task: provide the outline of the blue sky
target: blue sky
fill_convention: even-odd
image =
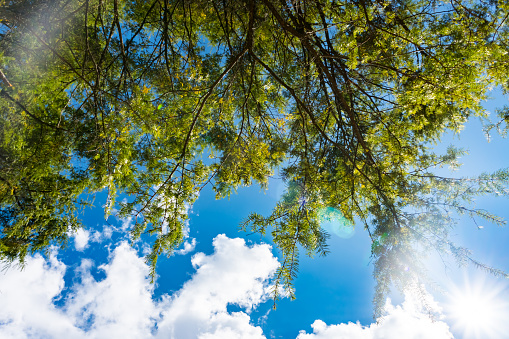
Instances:
[[[259,187],[242,188],[229,199],[216,200],[210,188],[203,189],[198,200],[189,210],[189,232],[185,243],[177,253],[169,258],[161,258],[158,267],[158,279],[154,285],[149,283],[148,268],[141,258],[148,245],[141,241],[130,248],[126,232],[132,225],[132,220],[104,219],[101,206],[105,200],[104,193],[97,196],[94,209],[87,210],[83,217],[86,229],[74,235],[66,251],[55,252],[47,258],[37,255],[29,259],[23,271],[11,267],[0,274],[0,338],[46,337],[51,338],[288,338],[462,338],[503,338],[508,329],[505,319],[509,316],[509,285],[507,280],[493,277],[470,267],[459,269],[453,259],[432,254],[427,260],[430,277],[437,283],[434,289],[428,288],[428,294],[420,297],[394,292],[388,301],[385,318],[377,324],[372,317],[373,281],[369,238],[360,226],[349,239],[333,235],[330,240],[330,254],[326,257],[308,258],[302,255],[299,274],[295,282],[297,300],[280,299],[275,310],[270,295],[272,277],[278,265],[278,252],[270,246],[270,239],[239,231],[238,225],[251,212],[268,214],[285,187],[278,179],[271,179],[268,191],[261,191]],[[495,135],[489,144],[485,139],[480,122],[472,119],[460,136],[447,135],[436,149],[443,149],[451,143],[468,148],[470,154],[462,159],[463,168],[454,175],[473,175],[509,166],[507,152],[509,141]],[[462,218],[453,232],[455,241],[471,249],[475,259],[509,272],[508,229],[486,224],[479,230],[469,218]],[[480,198],[477,204],[509,220],[507,198]],[[436,311],[434,321],[421,306],[422,299]],[[478,312],[465,313],[475,298],[482,300],[473,306]],[[490,103],[485,106],[491,111],[494,107]],[[502,103],[500,93],[496,103]]]

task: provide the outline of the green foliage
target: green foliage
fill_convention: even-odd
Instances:
[[[268,218],[252,213],[241,227],[265,234],[269,231],[283,258],[276,282],[275,297],[283,290],[293,295],[292,282],[297,273],[299,253],[326,255],[328,234],[320,225],[321,211],[330,208],[340,212],[349,223],[360,223],[371,237],[377,287],[374,312],[378,312],[392,283],[404,289],[416,277],[422,280],[421,258],[432,248],[478,264],[468,253],[448,240],[456,213],[501,224],[505,221],[473,206],[473,198],[480,195],[507,195],[508,172],[503,170],[473,178],[444,178],[432,173],[439,166],[456,166],[461,150],[450,148],[445,155],[434,155],[430,149],[445,131],[459,132],[468,118],[488,116],[480,104],[494,85],[508,90],[508,30],[505,25],[509,9],[505,1],[341,1],[142,1],[126,0],[42,1],[16,0],[0,4],[0,67],[2,71],[0,113],[0,258],[12,261],[56,243],[65,244],[69,230],[81,227],[77,214],[87,203],[86,197],[107,189],[106,216],[118,209],[120,217],[132,216],[137,223],[131,231],[133,240],[145,234],[154,236],[153,248],[147,259],[155,271],[158,255],[169,254],[182,243],[188,209],[204,186],[211,184],[218,198],[228,196],[241,186],[257,182],[263,186],[278,168],[289,188]],[[506,127],[507,109],[501,110],[499,124],[487,125],[487,129]],[[115,202],[124,192],[132,198],[127,202]]]

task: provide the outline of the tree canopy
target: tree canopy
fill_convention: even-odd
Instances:
[[[106,216],[115,211],[122,217],[132,216],[136,220],[131,239],[150,234],[154,245],[146,260],[155,268],[159,254],[171,254],[183,241],[188,210],[204,187],[211,184],[218,198],[227,197],[239,187],[257,182],[266,187],[269,177],[278,169],[288,188],[269,216],[252,213],[240,227],[262,233],[269,232],[281,253],[282,265],[276,278],[275,298],[283,287],[292,295],[292,281],[298,270],[298,253],[326,255],[328,233],[319,225],[325,211],[332,210],[370,234],[376,282],[375,313],[380,310],[392,283],[401,288],[420,275],[421,256],[431,249],[452,253],[460,261],[469,261],[496,274],[506,274],[473,260],[467,250],[453,243],[449,237],[457,213],[502,224],[503,220],[471,204],[478,195],[506,195],[509,171],[500,170],[473,178],[449,178],[435,174],[434,168],[456,165],[462,150],[450,147],[445,154],[434,154],[432,147],[446,131],[459,132],[468,118],[488,116],[480,103],[496,85],[508,91],[509,6],[505,0],[461,0],[439,1],[403,0],[286,1],[280,0],[150,0],[13,0],[0,3],[0,127],[0,258],[5,261],[22,260],[26,255],[67,241],[70,230],[80,229],[79,211],[90,203],[96,193],[107,190]],[[506,128],[507,109],[500,109],[500,120],[490,127]],[[128,194],[129,200],[117,201],[118,194]]]

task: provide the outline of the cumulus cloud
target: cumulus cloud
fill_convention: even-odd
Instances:
[[[233,304],[243,307],[247,312],[266,299],[269,292],[267,280],[275,271],[279,264],[272,254],[269,245],[256,245],[252,247],[247,247],[244,240],[239,238],[230,239],[223,235],[219,235],[214,240],[215,253],[211,257],[199,252],[192,257],[192,264],[198,271],[169,302],[170,307],[164,309],[161,320],[158,325],[161,337],[190,338],[263,338],[262,329],[250,324],[250,319],[247,313],[243,312],[227,313],[227,304]]]
[[[65,265],[53,257],[46,261],[41,255],[27,258],[24,270],[20,271],[16,268],[12,267],[0,274],[0,322],[0,338],[19,339],[31,337],[67,338],[79,338],[80,330],[76,328],[71,318],[54,305],[53,301],[61,292],[64,286]]]
[[[95,264],[91,259],[83,259],[75,271],[75,278],[72,285],[65,286],[64,277],[67,267],[53,255],[46,259],[39,255],[28,258],[23,272],[13,268],[0,273],[0,338],[15,339],[38,337],[59,339],[64,338],[90,339],[97,338],[198,338],[202,339],[265,338],[261,327],[253,325],[250,317],[251,311],[268,298],[270,288],[269,282],[279,264],[271,252],[270,246],[265,244],[248,246],[242,238],[231,239],[222,234],[213,240],[214,250],[213,254],[196,253],[191,259],[195,272],[180,290],[171,295],[164,295],[158,300],[153,299],[154,287],[148,280],[149,268],[141,257],[125,242],[120,243],[111,253],[107,263],[97,267],[104,272],[105,279],[97,280],[91,274]],[[452,338],[447,324],[439,320],[432,321],[420,302],[409,294],[402,305],[394,306],[388,300],[385,317],[376,323],[366,326],[356,323],[329,325],[318,319],[312,325],[312,333],[300,332],[297,339],[335,338],[362,339],[401,338],[438,339]],[[241,311],[233,312],[227,310],[227,305],[237,305]],[[434,302],[429,297],[425,304],[433,306]],[[261,318],[262,323],[268,314]]]
[[[184,255],[194,251],[194,250],[196,246],[196,239],[194,238],[190,241],[192,242],[186,241],[185,241],[183,245],[184,246],[182,249],[175,251],[175,254],[180,255]]]
[[[75,249],[78,251],[83,251],[88,245],[90,234],[91,233],[87,230],[83,229],[79,229],[73,234],[74,238]]]
[[[153,317],[157,315],[157,305],[151,299],[153,289],[147,277],[149,272],[148,267],[127,243],[123,242],[113,252],[110,259],[110,263],[99,267],[104,271],[106,278],[97,282],[90,273],[93,263],[89,260],[83,260],[79,270],[79,277],[81,282],[75,285],[67,300],[65,310],[68,317],[72,319],[75,325],[85,331],[91,338],[111,338],[115,337],[132,338],[142,338],[151,331],[154,323]]]
[[[114,228],[114,227],[106,225],[104,225],[102,231],[95,231],[91,237],[91,240],[94,242],[100,243],[106,240],[112,239],[111,238],[113,234]]]
[[[62,306],[55,306],[55,300],[62,297],[66,266],[52,256],[48,261],[37,255],[28,259],[25,270],[8,269],[0,278],[0,338],[13,338],[45,337],[54,338],[106,338],[110,337],[143,338],[264,338],[261,328],[251,324],[249,312],[266,298],[269,289],[268,281],[279,265],[269,245],[255,245],[249,248],[242,239],[230,239],[220,234],[214,240],[214,253],[209,256],[199,252],[191,259],[196,272],[179,291],[172,295],[166,295],[156,301],[152,300],[153,288],[148,279],[149,268],[127,243],[121,243],[112,253],[107,264],[98,267],[105,272],[105,279],[98,281],[90,274],[94,264],[90,259],[84,259],[76,270],[77,282],[70,287]],[[242,307],[245,311],[227,312],[227,304],[234,304]]]
[[[302,330],[296,339],[371,339],[394,338],[419,339],[450,339],[454,337],[449,330],[449,326],[443,321],[435,320],[430,317],[427,307],[438,311],[436,304],[432,299],[430,295],[426,295],[426,308],[421,301],[416,299],[411,293],[405,294],[405,300],[402,305],[394,306],[388,298],[385,308],[385,316],[376,323],[366,326],[356,323],[351,322],[334,325],[328,325],[321,320],[316,320],[311,326],[314,332],[309,334]]]

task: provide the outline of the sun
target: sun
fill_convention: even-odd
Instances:
[[[446,312],[452,324],[452,329],[463,334],[462,338],[506,338],[507,334],[507,323],[509,319],[509,304],[504,300],[502,290],[504,289],[502,285],[498,285],[488,286],[484,281],[480,280],[473,282],[467,279],[464,288],[454,288],[450,294],[449,299],[449,304],[446,308]]]

